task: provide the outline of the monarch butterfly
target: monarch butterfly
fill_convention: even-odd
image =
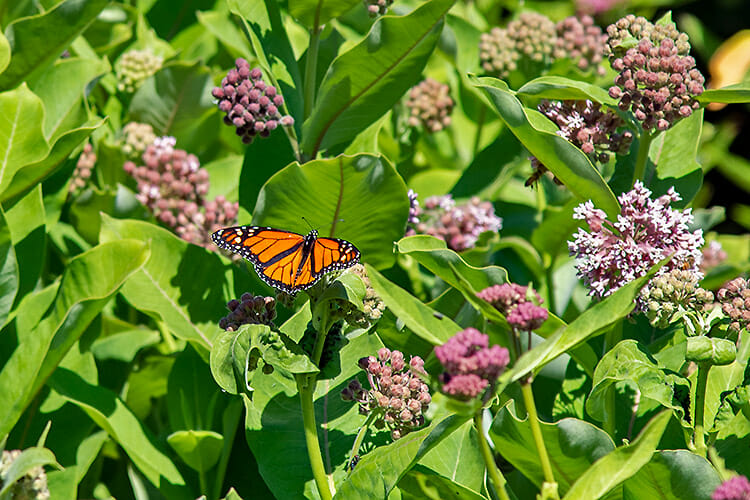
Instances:
[[[212,240],[219,247],[238,254],[251,262],[260,278],[272,287],[292,294],[311,287],[325,274],[333,270],[345,269],[359,262],[360,252],[352,243],[341,239],[331,238],[319,238],[317,230],[313,230],[305,236],[293,232],[259,226],[239,226],[220,229],[212,234]]]

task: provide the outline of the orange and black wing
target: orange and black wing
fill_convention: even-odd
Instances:
[[[291,293],[298,291],[303,283],[296,279],[299,268],[305,257],[304,247],[305,237],[299,234],[267,227],[257,226],[238,226],[219,230],[212,234],[212,239],[217,246],[238,254],[250,261],[254,266],[259,277],[272,287]]]
[[[317,238],[311,252],[310,262],[311,264],[311,275],[317,279],[319,277],[331,271],[343,269],[350,267],[359,262],[360,256],[359,250],[351,243],[345,240],[333,238]]]

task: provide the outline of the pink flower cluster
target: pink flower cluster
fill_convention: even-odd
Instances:
[[[227,309],[231,312],[219,321],[219,327],[227,331],[236,331],[241,325],[248,324],[260,324],[273,325],[273,321],[276,317],[275,299],[273,297],[255,296],[249,293],[243,293],[239,300],[233,299],[228,302]]]
[[[489,347],[489,337],[473,328],[467,328],[454,336],[443,345],[435,347],[435,355],[443,366],[445,371],[439,378],[443,384],[442,391],[447,394],[458,399],[465,400],[473,399],[482,394],[489,385],[494,383],[509,362],[509,354],[507,349],[496,345]]]
[[[77,193],[85,187],[92,175],[92,171],[97,161],[97,156],[93,149],[92,143],[86,143],[76,164],[69,187],[69,192],[73,194]]]
[[[600,27],[594,24],[594,19],[587,14],[580,17],[570,16],[558,22],[556,26],[557,38],[553,54],[555,58],[570,58],[582,71],[593,70],[602,77],[606,71],[602,64],[606,46],[607,36]]]
[[[399,439],[409,432],[424,424],[423,414],[431,401],[429,387],[421,380],[420,375],[425,375],[424,362],[419,356],[412,357],[408,365],[405,361],[403,353],[383,347],[378,350],[377,356],[364,357],[359,360],[359,367],[366,371],[371,390],[365,390],[357,379],[352,380],[341,393],[342,399],[359,403],[360,414],[379,413],[373,424],[378,428],[388,427],[394,440]]]
[[[694,98],[704,91],[704,77],[696,67],[694,58],[688,55],[690,48],[686,34],[678,32],[674,26],[654,25],[644,19],[629,15],[608,26],[610,60],[614,70],[619,72],[614,85],[609,90],[609,96],[619,100],[619,108],[624,111],[631,110],[646,130],[656,129],[662,131],[668,129],[678,120],[689,116],[701,106]],[[625,50],[622,44],[631,37],[638,39],[638,45]]]
[[[450,248],[456,251],[463,251],[473,247],[482,233],[487,231],[494,232],[499,231],[502,227],[502,219],[495,214],[493,205],[489,202],[484,202],[475,196],[463,204],[457,205],[450,194],[430,197],[425,200],[424,209],[420,208],[415,196],[410,198],[411,205],[410,212],[410,221],[417,220],[412,226],[407,229],[406,235],[421,234],[428,234],[444,240]]]
[[[265,83],[262,78],[262,71],[258,68],[250,69],[249,63],[244,58],[238,58],[235,62],[235,68],[230,70],[219,86],[213,89],[212,94],[218,101],[218,108],[227,114],[224,119],[225,124],[235,126],[237,135],[241,137],[244,143],[249,144],[257,136],[266,137],[279,125],[290,126],[295,122],[291,116],[282,116],[279,110],[285,101],[275,87]]]
[[[617,133],[617,129],[625,125],[625,121],[615,113],[608,110],[604,111],[600,105],[588,100],[577,100],[556,101],[542,100],[538,106],[538,110],[554,122],[559,128],[558,135],[582,150],[592,162],[608,163],[611,153],[624,154],[628,151],[633,139],[633,132],[626,130]],[[534,172],[525,185],[529,185],[538,179],[548,169],[533,156],[531,162]]]
[[[543,301],[537,292],[531,288],[513,283],[507,283],[500,285],[493,285],[477,293],[478,297],[490,303],[504,315],[513,328],[517,330],[530,332],[539,328],[548,317],[548,311],[540,305]]]
[[[730,319],[729,330],[735,333],[746,327],[750,322],[750,283],[741,276],[730,281],[717,291],[717,298],[725,315]]]
[[[678,267],[698,273],[702,256],[700,249],[703,244],[702,230],[691,231],[687,228],[694,220],[690,209],[678,210],[670,208],[670,204],[681,199],[673,188],[655,200],[650,198],[652,193],[638,180],[631,191],[622,194],[618,199],[621,205],[621,212],[614,223],[607,220],[605,212],[594,207],[590,200],[575,208],[574,218],[587,221],[591,232],[580,229],[568,243],[570,255],[576,258],[578,275],[589,289],[589,295],[599,299],[607,296],[632,280],[645,275],[652,266],[672,254],[672,260],[660,270],[660,275]],[[638,303],[642,310],[644,304]]]
[[[712,241],[702,249],[702,254],[703,258],[700,267],[700,271],[704,273],[709,270],[721,265],[728,257],[727,253],[723,248],[720,242],[715,240]]]
[[[410,113],[408,120],[409,126],[416,127],[421,125],[429,132],[437,132],[449,126],[451,122],[451,114],[455,103],[450,96],[450,87],[431,78],[427,78],[410,89],[406,105]]]
[[[744,476],[735,476],[725,481],[715,489],[711,496],[711,500],[750,500],[750,481]]]
[[[182,238],[189,242],[209,248],[213,247],[209,235],[215,230],[235,223],[239,207],[237,203],[230,203],[222,195],[211,201],[204,200],[209,188],[209,176],[207,171],[201,167],[197,157],[182,150],[174,148],[176,141],[173,137],[160,137],[148,146],[142,156],[144,165],[138,166],[130,160],[124,164],[124,170],[136,180],[138,185],[137,199],[151,211],[156,219],[174,230]]]

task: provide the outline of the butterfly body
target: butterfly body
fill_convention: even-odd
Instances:
[[[345,240],[333,238],[320,238],[317,231],[313,230],[306,235],[262,226],[238,226],[221,229],[212,234],[212,239],[216,245],[240,255],[252,263],[260,278],[272,287],[292,294],[311,287],[325,274],[331,271],[347,268],[359,262],[360,252],[354,245]]]

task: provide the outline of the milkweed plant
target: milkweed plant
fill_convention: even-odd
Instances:
[[[594,500],[600,498],[715,500],[750,500],[750,260],[749,35],[741,3],[604,0],[556,0],[540,3],[455,0],[207,0],[203,2],[75,0],[18,0],[0,10],[0,499],[381,499]]]

